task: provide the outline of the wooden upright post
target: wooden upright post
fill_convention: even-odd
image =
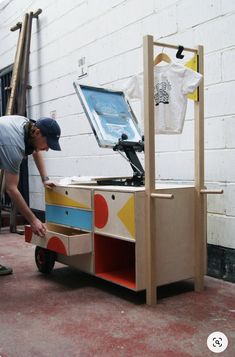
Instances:
[[[199,101],[195,103],[195,256],[195,261],[194,259],[195,267],[195,291],[202,291],[204,287],[204,277],[206,265],[205,263],[206,259],[206,212],[205,195],[201,194],[201,192],[204,188],[204,83],[203,77],[199,87]],[[198,46],[198,62],[199,66],[198,70],[203,76],[203,46]]]
[[[156,282],[156,236],[154,220],[155,215],[154,214],[154,198],[150,196],[155,190],[155,147],[154,114],[154,94],[153,63],[153,36],[148,35],[144,37],[143,47],[144,59],[144,122],[145,144],[145,171],[146,213],[145,229],[146,247],[146,280],[147,284],[146,295],[146,301],[148,305],[153,305],[157,303]]]

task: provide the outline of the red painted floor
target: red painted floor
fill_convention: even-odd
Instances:
[[[73,357],[77,356],[86,357],[94,356],[101,357],[136,357],[140,356],[151,357],[212,357],[218,355],[224,357],[235,357],[235,285],[208,277],[204,280],[206,287],[204,293],[194,293],[192,282],[183,282],[158,289],[159,298],[159,305],[152,307],[145,306],[145,293],[135,293],[61,265],[57,264],[49,277],[38,273],[34,260],[34,247],[24,242],[24,237],[16,234],[9,234],[5,228],[0,235],[0,263],[12,266],[14,270],[14,274],[10,276],[0,277],[0,295],[1,299],[0,316],[0,357]],[[229,342],[227,350],[217,355],[209,350],[206,343],[208,335],[215,331],[221,331],[227,335]]]

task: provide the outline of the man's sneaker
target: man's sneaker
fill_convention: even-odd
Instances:
[[[0,276],[3,275],[7,275],[12,274],[13,270],[11,269],[13,268],[7,267],[0,265]]]

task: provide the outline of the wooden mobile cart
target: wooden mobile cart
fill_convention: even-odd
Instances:
[[[145,118],[145,186],[140,187],[96,184],[58,186],[51,190],[46,190],[46,209],[47,231],[45,239],[32,234],[31,227],[26,227],[26,241],[36,245],[35,257],[38,268],[42,272],[47,273],[52,270],[55,260],[128,288],[135,291],[146,290],[146,303],[153,306],[157,301],[156,288],[162,285],[191,278],[195,280],[195,290],[200,292],[203,288],[203,280],[206,269],[206,209],[205,194],[223,192],[218,190],[206,190],[204,186],[204,120],[203,81],[199,88],[199,98],[195,103],[195,186],[160,184],[155,187],[155,150],[153,84],[153,50],[154,46],[177,48],[176,46],[154,42],[153,37],[148,35],[144,37],[143,49],[144,55],[144,96]],[[193,52],[198,55],[199,72],[203,74],[203,49],[201,45],[197,49],[185,48],[185,51]]]

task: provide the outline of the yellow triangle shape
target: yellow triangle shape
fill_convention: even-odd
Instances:
[[[55,191],[48,189],[46,189],[45,193],[45,197],[46,203],[51,204],[69,206],[81,208],[89,208],[88,206],[83,204],[79,202],[69,198]]]
[[[185,62],[185,66],[197,72],[198,68],[198,57],[199,56],[195,55],[186,63]],[[187,96],[188,99],[191,99],[195,101],[198,101],[198,87],[193,93],[189,93]]]
[[[134,206],[134,198],[133,194],[130,198],[121,209],[118,213],[118,216],[119,218],[125,226],[132,237],[135,238],[135,220],[134,211],[135,213]]]

